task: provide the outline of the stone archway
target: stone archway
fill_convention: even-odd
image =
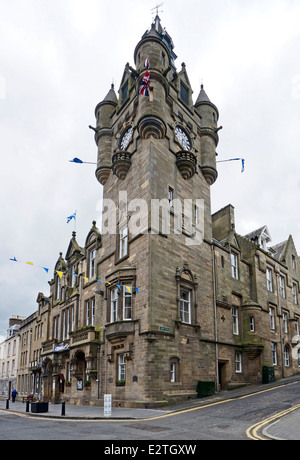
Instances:
[[[50,401],[52,400],[53,392],[53,366],[52,361],[50,358],[46,358],[43,362],[42,367],[42,397],[44,401]]]
[[[77,380],[78,384],[76,389],[82,389],[81,384],[83,385],[86,377],[86,372],[87,364],[85,354],[82,350],[77,350],[74,355],[73,359],[72,360],[72,373]]]

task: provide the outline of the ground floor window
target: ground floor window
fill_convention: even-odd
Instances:
[[[277,365],[277,350],[276,343],[271,342],[273,343],[271,343],[272,357],[272,363],[273,365]]]
[[[126,379],[126,368],[125,355],[123,354],[119,354],[118,357],[118,381],[125,381]]]
[[[288,367],[290,365],[290,361],[289,350],[288,346],[285,346],[284,349],[284,363],[285,367]]]
[[[242,371],[242,357],[241,352],[237,351],[235,353],[235,372],[237,373],[241,373]]]

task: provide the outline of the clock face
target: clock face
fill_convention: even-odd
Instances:
[[[120,144],[120,150],[126,150],[131,140],[133,133],[133,129],[131,126],[124,134],[122,137]]]
[[[191,148],[191,144],[190,140],[188,136],[185,132],[181,127],[177,126],[175,129],[175,134],[178,141],[184,150],[185,150],[189,151]]]

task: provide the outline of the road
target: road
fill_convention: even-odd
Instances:
[[[0,440],[105,440],[105,448],[113,450],[117,448],[117,441],[125,440],[128,445],[134,445],[134,441],[146,441],[144,445],[155,444],[156,449],[167,449],[162,447],[164,442],[171,444],[180,451],[175,453],[184,453],[181,446],[192,446],[191,441],[208,440],[239,440],[264,439],[263,428],[276,419],[277,414],[290,413],[300,402],[300,381],[298,380],[254,393],[220,401],[214,401],[202,406],[197,405],[197,401],[188,403],[187,408],[160,416],[155,416],[150,419],[138,420],[56,420],[29,417],[24,414],[16,415],[0,410]],[[139,453],[133,451],[131,456],[136,457]],[[150,452],[161,454],[168,452],[154,452]]]

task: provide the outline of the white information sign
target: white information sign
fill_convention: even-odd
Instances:
[[[104,395],[104,416],[109,417],[111,416],[112,412],[112,396],[111,394],[108,394]]]

